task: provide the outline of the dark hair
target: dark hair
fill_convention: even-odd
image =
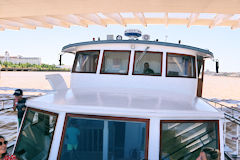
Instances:
[[[7,149],[6,152],[2,154],[2,156],[0,158],[4,158],[7,153]],[[4,137],[0,135],[0,140],[2,137],[5,141],[5,138]]]
[[[214,160],[218,159],[220,155],[219,156],[219,151],[220,150],[209,147],[204,148],[202,151],[205,152],[206,156],[208,160]]]

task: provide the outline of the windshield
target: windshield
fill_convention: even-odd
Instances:
[[[133,74],[138,75],[161,75],[162,59],[162,53],[160,52],[142,52],[138,51],[136,52],[135,53],[135,59],[134,70]]]
[[[167,53],[167,77],[183,77],[194,78],[196,77],[195,68],[195,57],[193,56],[187,55],[183,55],[172,53]]]
[[[137,119],[113,117],[97,117],[78,115],[68,114],[63,137],[63,141],[60,149],[60,153],[59,160],[67,160],[71,159],[78,160],[142,160],[147,158],[148,147],[148,137],[149,119]]]
[[[34,109],[30,109],[28,108],[26,115],[23,122],[18,140],[14,154],[18,157],[19,160],[44,160],[48,158],[50,148],[53,135],[55,128],[57,116],[57,114],[44,111],[42,111]]]
[[[130,51],[104,51],[103,60],[102,64],[101,73],[119,74],[127,74],[128,72],[129,63],[130,55]]]
[[[97,51],[81,51],[76,54],[75,60],[73,68],[73,72],[90,73],[96,73],[98,61],[99,53],[101,52]]]

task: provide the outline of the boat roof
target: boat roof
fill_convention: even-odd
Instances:
[[[208,55],[209,57],[213,57],[213,53],[212,52],[208,50],[195,47],[186,45],[173,43],[165,42],[154,41],[136,40],[101,40],[99,41],[94,41],[82,42],[70,44],[67,45],[62,48],[62,52],[70,52],[66,50],[70,49],[68,48],[83,46],[89,45],[104,44],[120,43],[124,43],[141,44],[155,45],[171,47],[176,47],[186,49],[192,50],[198,52],[204,53]],[[78,50],[74,51],[77,52],[77,51]]]
[[[61,112],[81,114],[95,115],[116,116],[143,117],[147,118],[154,117],[171,118],[200,119],[223,118],[223,114],[219,112],[214,108],[199,98],[195,98],[191,100],[188,99],[192,98],[176,93],[171,93],[154,90],[142,89],[116,89],[108,88],[102,89],[74,88],[70,88],[72,89],[63,90],[43,96],[28,100],[26,106],[40,109],[59,113]]]
[[[131,24],[141,24],[145,26],[152,24],[160,24],[168,26],[172,24],[177,25],[184,25],[188,27],[195,25],[207,26],[210,28],[217,26],[230,26],[232,29],[240,27],[239,22],[240,4],[238,0],[207,0],[203,1],[199,0],[176,0],[172,1],[164,0],[130,0],[88,0],[90,1],[82,0],[63,0],[59,1],[55,0],[48,1],[42,0],[36,0],[32,1],[26,0],[14,0],[8,1],[0,1],[0,30],[11,29],[18,30],[21,28],[35,29],[38,27],[53,28],[53,26],[59,26],[68,28],[73,25],[77,25],[87,27],[90,25],[97,25],[106,26],[110,24],[116,24],[124,26]]]

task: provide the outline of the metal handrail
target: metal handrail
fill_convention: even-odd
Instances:
[[[235,117],[230,115],[226,113],[224,113],[226,119],[227,119],[236,124],[240,125],[240,119],[236,118]]]
[[[229,109],[231,113],[231,114],[224,112],[224,115],[225,119],[226,119],[230,121],[235,124],[240,125],[240,119],[238,118],[239,116],[236,116],[235,117],[234,112],[236,113],[237,111],[238,115],[240,114],[240,109],[237,108],[232,106],[230,107],[214,101],[204,98],[201,98],[209,102],[215,103],[215,106],[214,106],[210,104],[212,106],[216,108],[216,109],[220,109],[216,107],[216,105],[220,105],[221,107],[221,111],[225,111],[222,109],[226,108],[224,109]],[[226,152],[224,152],[224,155],[225,159],[229,160],[233,160],[233,158]]]
[[[224,114],[225,118],[233,122],[234,123],[238,124],[239,126],[240,124],[240,119],[234,115],[234,112],[238,112],[236,113],[240,114],[240,110],[235,107],[232,106],[230,107],[214,101],[204,98],[201,99],[203,99],[207,101],[208,101],[207,103],[209,104],[208,102],[210,102],[215,103],[215,106],[211,105],[210,103],[210,105],[217,109],[220,109],[216,107],[216,105],[220,105],[221,107],[221,109],[219,110],[224,111],[223,109],[226,108],[224,109],[229,109],[231,113],[231,114],[225,112]]]
[[[202,99],[206,100],[207,101],[212,102],[221,106],[221,111],[223,107],[226,108],[236,111],[240,113],[240,110],[239,109],[235,109],[237,108],[232,106],[231,107],[224,105],[218,102],[216,102],[212,100],[207,99],[202,97]],[[216,107],[216,106],[215,105],[215,107]]]
[[[13,99],[15,98],[9,98],[5,99],[1,99],[0,102],[1,105],[0,106],[3,106],[0,108],[0,112],[1,111],[13,108],[14,107],[10,107],[4,108],[4,104],[5,106],[4,102],[11,101],[15,100]],[[40,97],[38,96],[25,96],[27,97],[23,97],[29,99],[29,98]]]

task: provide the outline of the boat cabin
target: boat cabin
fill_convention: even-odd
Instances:
[[[223,127],[224,116],[201,98],[204,66],[204,59],[214,57],[211,51],[185,45],[164,42],[141,40],[103,40],[77,43],[64,46],[61,52],[74,54],[75,58],[71,75],[71,88],[56,88],[56,92],[27,101],[27,109],[20,130],[14,152],[21,160],[35,160],[52,159],[66,160],[73,159],[98,160],[195,160],[203,148],[210,147],[223,153]]]

